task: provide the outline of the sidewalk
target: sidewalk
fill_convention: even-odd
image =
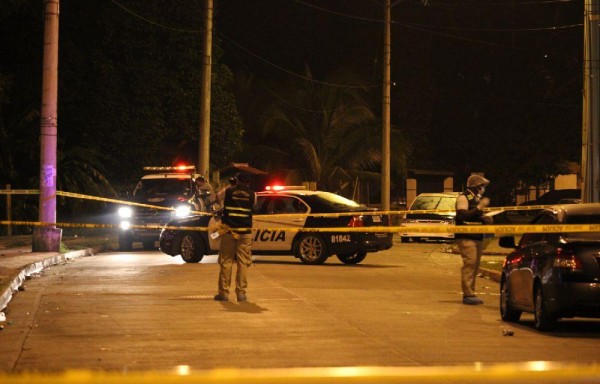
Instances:
[[[65,249],[61,252],[32,252],[32,236],[27,234],[22,236],[0,237],[0,312],[4,310],[10,301],[14,293],[23,288],[23,282],[32,275],[40,272],[47,267],[65,262],[69,260],[102,252],[114,248],[114,239],[109,235],[96,238],[75,237],[63,238],[63,244],[70,249]],[[0,314],[0,322],[4,316]]]

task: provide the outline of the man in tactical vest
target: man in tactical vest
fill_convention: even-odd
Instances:
[[[236,288],[237,302],[246,301],[247,275],[247,268],[251,265],[252,225],[252,211],[256,198],[255,193],[249,189],[250,175],[246,173],[240,173],[237,177],[237,183],[226,189],[223,204],[222,224],[227,229],[221,236],[220,248],[218,261],[220,266],[218,285],[218,294],[213,298],[218,301],[227,301],[230,287],[233,263],[235,261],[237,265],[236,280]]]
[[[463,266],[461,270],[461,281],[463,296],[463,304],[474,305],[483,304],[483,301],[475,295],[475,284],[483,248],[483,234],[456,233],[455,237],[463,262]],[[456,215],[455,220],[457,226],[464,225],[479,225],[491,223],[491,218],[484,215],[482,210],[489,205],[489,199],[483,196],[486,187],[491,182],[480,175],[471,175],[467,181],[467,190],[459,195],[456,202]]]

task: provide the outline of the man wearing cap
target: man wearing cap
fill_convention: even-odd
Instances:
[[[211,205],[217,202],[217,197],[211,184],[207,181],[205,177],[201,175],[197,176],[195,181],[196,183],[197,194],[198,198],[204,206],[203,208],[206,209]]]
[[[460,233],[456,233],[455,237],[463,262],[463,266],[461,270],[461,281],[463,296],[463,304],[474,305],[483,304],[483,301],[475,295],[475,284],[483,248],[483,234]],[[490,181],[479,175],[471,175],[467,181],[467,189],[458,196],[456,203],[456,216],[455,220],[457,226],[474,224],[479,225],[492,223],[490,217],[484,215],[482,210],[489,205],[489,199],[482,196]]]
[[[229,228],[226,233],[222,234],[218,261],[220,266],[218,285],[218,293],[214,296],[214,300],[221,301],[228,301],[232,271],[234,260],[237,264],[236,281],[236,294],[238,302],[246,301],[247,277],[247,268],[251,265],[252,225],[252,211],[256,198],[255,194],[249,187],[250,175],[246,173],[240,173],[236,178],[238,182],[226,189],[223,205],[222,223]]]

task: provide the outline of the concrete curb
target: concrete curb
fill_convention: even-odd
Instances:
[[[63,253],[51,254],[44,258],[36,262],[29,264],[22,268],[12,276],[9,278],[9,282],[6,288],[0,294],[0,312],[5,309],[12,298],[15,292],[17,292],[27,278],[33,274],[37,273],[50,266],[59,264],[69,260],[92,255],[102,252],[105,247],[96,247]]]

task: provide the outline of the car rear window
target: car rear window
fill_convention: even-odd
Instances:
[[[311,208],[311,211],[316,213],[337,212],[357,211],[364,210],[364,207],[354,201],[333,193],[327,192],[320,192],[320,193],[304,196],[304,199]]]
[[[420,196],[415,200],[411,206],[410,210],[454,210],[456,202],[456,197],[437,196]]]

